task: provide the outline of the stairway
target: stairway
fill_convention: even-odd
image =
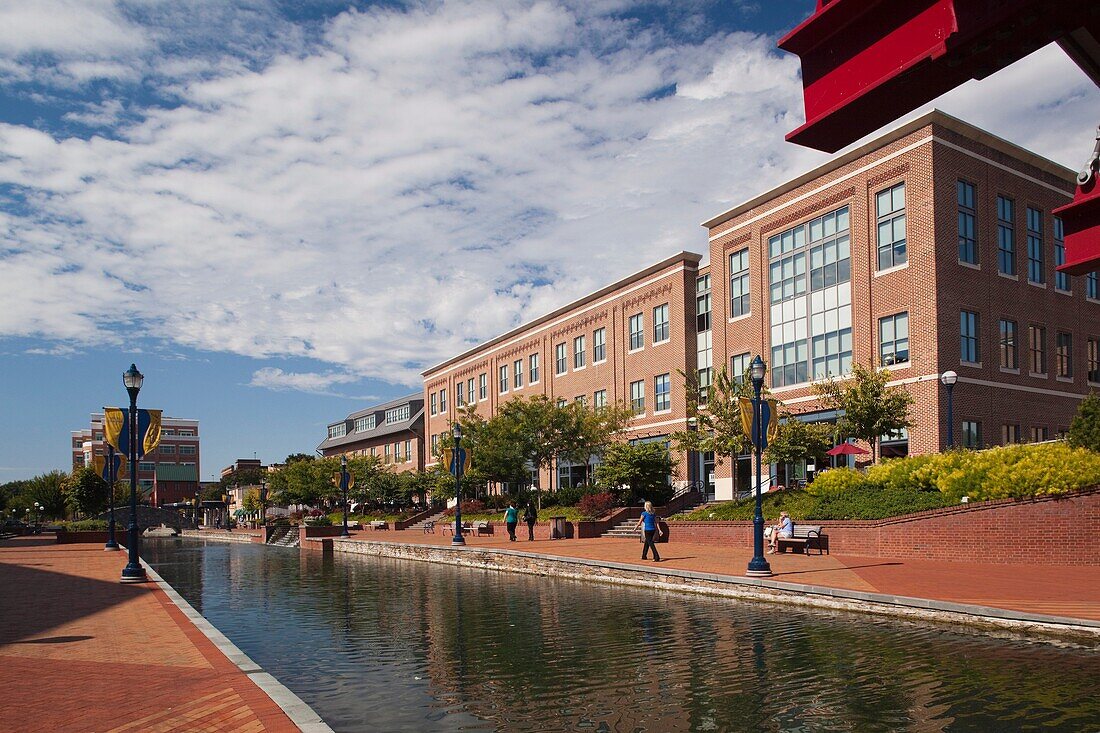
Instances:
[[[640,530],[636,531],[634,529],[638,522],[638,518],[623,520],[603,534],[602,537],[635,538],[640,537]]]
[[[274,529],[272,534],[266,544],[275,546],[295,548],[300,547],[300,535],[297,526],[292,526],[288,527],[278,527]]]
[[[431,522],[438,526],[445,518],[445,511],[441,511],[405,529],[414,531],[418,530],[423,531],[425,525]]]

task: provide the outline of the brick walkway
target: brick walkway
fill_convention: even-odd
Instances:
[[[841,555],[807,555],[787,553],[766,556],[778,581],[992,607],[1015,611],[1100,621],[1100,566],[1009,565]],[[546,529],[538,530],[536,542],[526,541],[526,526],[518,530],[519,541],[510,543],[503,527],[495,527],[496,535],[467,537],[468,545],[535,552],[543,554],[622,563],[640,563],[640,541],[612,538],[550,541],[546,537]],[[643,563],[647,567],[659,567],[743,577],[752,549],[672,542],[658,545],[662,564]],[[440,533],[438,526],[435,535],[414,531],[360,531],[352,533],[356,539],[422,544],[449,545],[452,537]]]
[[[3,700],[0,731],[14,733],[78,731],[299,731],[282,710],[203,635],[153,582],[125,586],[117,581],[126,560],[126,552],[105,552],[100,545],[55,545],[52,537],[16,539],[0,542],[0,689]]]

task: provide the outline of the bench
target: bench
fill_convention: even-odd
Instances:
[[[435,521],[429,521],[424,523],[423,530],[425,534],[430,533],[435,533]]]
[[[494,529],[492,523],[487,521],[482,521],[477,523],[476,528],[476,532],[478,536],[483,535],[490,535],[494,534]]]
[[[472,533],[473,529],[469,522],[464,522],[461,529],[463,535],[468,535]],[[453,536],[454,525],[453,523],[449,523],[443,526],[444,533]]]
[[[795,524],[792,533],[792,537],[778,537],[777,552],[782,553],[788,545],[792,547],[799,546],[803,548],[803,553],[807,554],[812,544],[818,549],[820,555],[828,552],[827,541],[823,541],[820,526]]]
[[[373,520],[369,522],[370,529],[375,530],[389,530],[389,525],[388,521],[382,520]]]

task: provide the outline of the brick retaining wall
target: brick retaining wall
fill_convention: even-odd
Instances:
[[[827,535],[829,551],[842,554],[881,557],[904,557],[1009,564],[1068,565],[1100,565],[1100,543],[1095,540],[1100,533],[1100,488],[1067,496],[979,502],[927,511],[884,520],[854,520],[806,521],[801,524],[820,524]],[[728,522],[670,522],[671,540],[691,543],[748,545],[752,540],[752,521]],[[1078,539],[1066,539],[1065,533]]]

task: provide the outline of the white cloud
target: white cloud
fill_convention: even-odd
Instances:
[[[254,372],[249,386],[266,388],[278,391],[294,390],[317,394],[330,395],[332,387],[339,384],[346,384],[360,381],[358,376],[331,372],[325,373],[301,373],[285,372],[281,369],[266,367]]]
[[[346,12],[328,23],[319,36],[228,31],[250,60],[225,54],[146,53],[143,64],[181,103],[171,109],[144,107],[135,98],[71,111],[106,122],[123,108],[141,121],[119,124],[112,139],[56,139],[27,127],[0,124],[0,179],[23,194],[0,219],[0,279],[18,284],[0,293],[0,334],[102,344],[117,323],[142,323],[150,335],[173,338],[180,345],[257,357],[304,356],[335,366],[330,374],[289,374],[276,369],[257,371],[253,385],[322,391],[361,375],[416,385],[420,369],[683,248],[704,252],[707,243],[699,222],[826,159],[824,155],[783,143],[783,135],[802,121],[798,60],[774,51],[774,39],[743,33],[716,35],[688,44],[618,19],[618,3],[571,6],[548,2],[468,2],[421,4],[407,11]],[[1041,89],[1003,89],[991,78],[997,99],[972,110],[995,132],[1010,130],[1014,141],[1063,156],[1090,143],[1053,139],[1039,126],[1016,122],[1012,105],[1059,104],[1073,84]],[[130,46],[109,59],[107,40],[81,53],[79,43],[65,54],[70,64],[108,62],[140,51]],[[1066,109],[1082,119],[1096,100],[1095,88]],[[170,15],[143,36],[168,44]],[[1024,65],[1056,63],[1043,56]]]

